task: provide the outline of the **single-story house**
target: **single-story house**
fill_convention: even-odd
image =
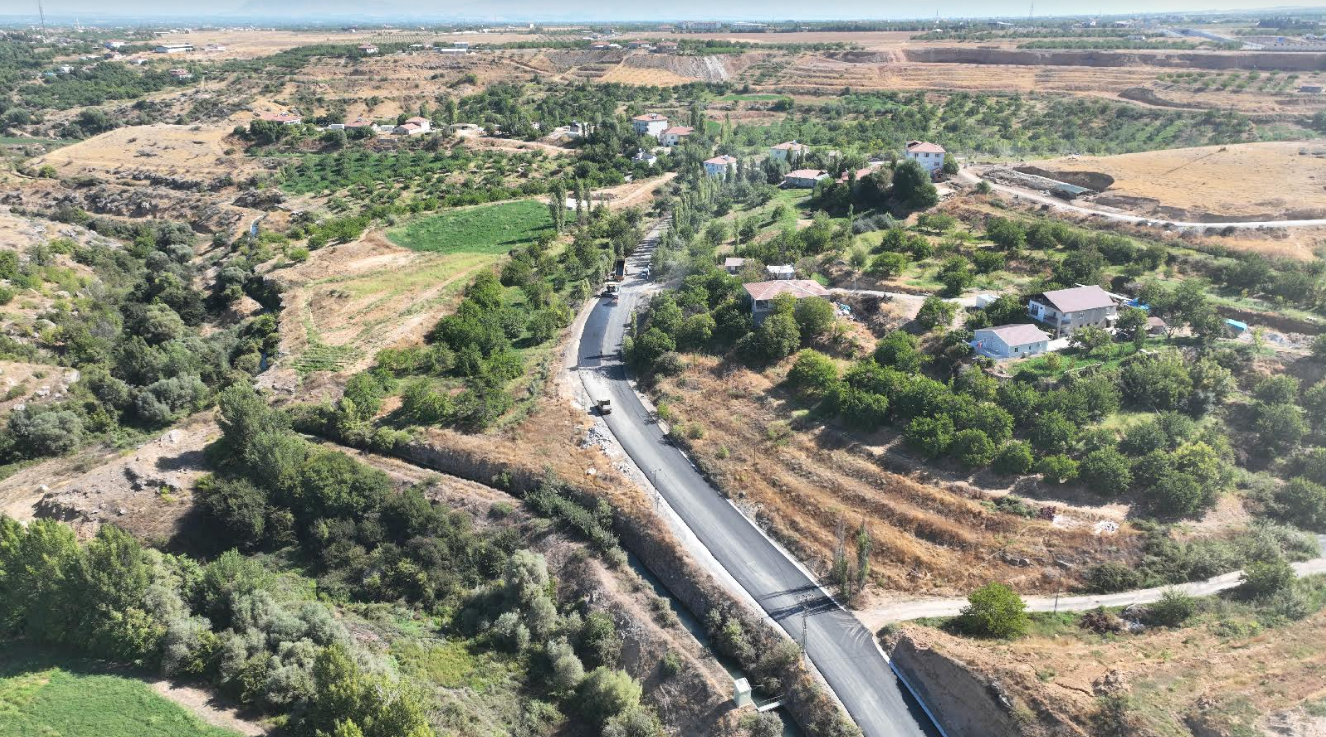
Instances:
[[[175,69],[170,69],[169,73],[174,79],[183,80],[191,79],[193,75],[187,69],[177,68]]]
[[[946,153],[944,148],[936,144],[914,140],[906,143],[904,154],[907,159],[915,160],[933,176],[942,169]]]
[[[769,156],[774,159],[785,161],[798,156],[802,156],[810,152],[810,147],[795,140],[778,144],[771,147],[769,151]]]
[[[704,161],[704,167],[706,175],[711,177],[724,176],[735,173],[738,162],[736,158],[730,155],[720,155]]]
[[[658,42],[654,48],[655,53],[675,53],[678,49],[678,44],[675,42],[668,41]]]
[[[468,48],[456,47],[439,47],[434,50],[439,54],[456,56],[467,55],[469,52]]]
[[[168,54],[192,52],[194,48],[191,44],[185,43],[170,43],[168,44],[160,44],[154,48],[155,53]]]
[[[1117,317],[1117,306],[1110,294],[1096,285],[1049,291],[1033,296],[1028,303],[1028,314],[1037,320],[1054,328],[1057,335],[1068,335],[1082,327],[1090,325],[1102,327],[1110,327]]]
[[[872,173],[874,169],[870,167],[866,167],[854,171],[850,170],[845,171],[840,175],[839,182],[845,184],[854,178],[856,181],[860,181]]]
[[[413,124],[421,128],[423,132],[427,132],[431,130],[431,121],[421,116],[416,116],[406,119],[405,124]]]
[[[822,170],[818,170],[802,169],[793,171],[784,176],[783,181],[783,186],[790,188],[813,189],[819,180],[829,178],[829,174]]]
[[[1032,324],[1012,324],[975,330],[972,346],[978,353],[995,358],[1020,358],[1044,353],[1048,348],[1050,336]]]
[[[728,257],[724,259],[723,267],[728,274],[735,275],[745,266],[747,259],[739,257]]]
[[[684,139],[689,136],[694,132],[694,128],[687,126],[674,126],[668,128],[661,133],[659,137],[660,143],[665,146],[670,147],[676,146]]]
[[[632,40],[627,44],[627,48],[632,49],[650,49],[651,45],[649,42],[641,40]]]
[[[405,135],[410,136],[421,135],[427,132],[427,129],[417,123],[407,122],[397,126],[393,129],[393,133],[399,135]]]
[[[658,139],[662,133],[669,128],[668,120],[665,116],[655,113],[647,113],[632,118],[632,126],[636,134],[641,135],[648,135]]]
[[[766,267],[766,271],[772,279],[779,280],[790,280],[795,278],[795,268],[791,265],[770,265]]]
[[[285,113],[264,113],[259,115],[259,119],[269,122],[279,123],[285,125],[297,125],[302,124],[302,117],[293,113],[283,112]]]
[[[126,42],[121,40],[108,40],[103,43],[103,45],[105,48],[113,50],[119,49],[126,45]]]
[[[651,152],[639,149],[637,154],[632,157],[632,162],[642,163],[651,166],[657,163],[657,156]]]
[[[345,123],[344,127],[347,129],[353,129],[373,126],[373,122],[360,117],[352,121]]]
[[[357,47],[360,53],[367,55],[376,55],[379,51],[378,47],[372,44],[361,44]]]
[[[827,298],[830,292],[813,280],[778,280],[750,283],[743,285],[751,300],[752,317],[757,325],[772,311],[774,299],[783,294],[789,294],[798,300],[808,297],[818,297]]]

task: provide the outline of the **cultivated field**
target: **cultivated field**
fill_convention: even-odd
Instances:
[[[1193,219],[1204,219],[1217,214],[1223,219],[1294,219],[1319,218],[1326,209],[1326,144],[1298,143],[1256,143],[1155,151],[1106,157],[1073,157],[1043,162],[1038,167],[1054,172],[1096,172],[1115,180],[1100,198],[1101,202],[1160,216],[1166,213]]]

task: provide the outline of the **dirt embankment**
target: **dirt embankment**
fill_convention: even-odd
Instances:
[[[1143,66],[1224,70],[1245,68],[1264,70],[1309,71],[1326,70],[1326,55],[1303,53],[1247,52],[1220,53],[1202,52],[1152,52],[1085,50],[1042,50],[971,47],[922,47],[905,49],[901,52],[907,61],[923,63],[1110,67]]]
[[[1058,688],[1064,693],[1051,693],[1025,673],[1002,668],[991,654],[930,630],[908,628],[886,638],[885,649],[890,651],[893,664],[940,722],[948,737],[1087,737],[1088,733],[1075,724],[1090,707],[1090,693]]]
[[[624,66],[648,69],[661,69],[683,77],[709,82],[727,82],[764,57],[758,54],[686,56],[636,54],[625,58]]]

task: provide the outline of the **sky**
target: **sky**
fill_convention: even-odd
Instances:
[[[799,0],[594,0],[585,3],[563,0],[331,0],[211,0],[205,3],[182,3],[177,0],[42,0],[47,18],[78,15],[95,16],[171,16],[222,17],[254,12],[310,19],[363,14],[385,16],[401,13],[422,17],[486,20],[678,20],[682,19],[771,20],[884,19],[943,17],[1027,16],[1032,0],[831,0],[822,3]],[[1287,6],[1283,0],[1036,0],[1034,10],[1036,16],[1096,14],[1116,14],[1251,9]],[[0,0],[0,15],[36,15],[37,0]]]

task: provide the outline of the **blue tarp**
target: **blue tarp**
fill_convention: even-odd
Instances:
[[[1226,319],[1225,324],[1229,327],[1241,332],[1248,330],[1248,325],[1243,322],[1231,319]]]

